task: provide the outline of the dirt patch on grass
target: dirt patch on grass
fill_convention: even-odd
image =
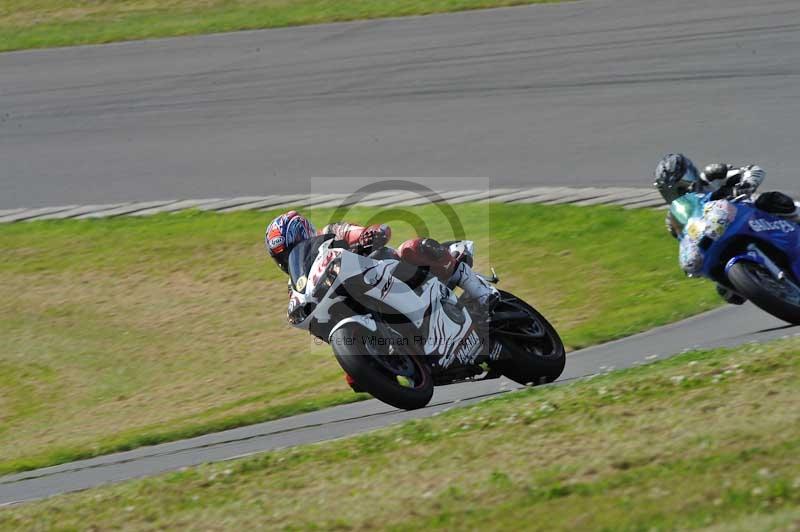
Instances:
[[[337,372],[335,362],[319,350],[313,352],[306,334],[289,330],[281,314],[286,295],[277,295],[265,282],[247,281],[232,283],[213,278],[197,279],[184,272],[155,277],[142,274],[112,275],[102,272],[64,273],[45,276],[6,275],[0,291],[0,314],[15,317],[3,324],[7,353],[3,358],[21,364],[35,357],[54,378],[40,387],[56,385],[59,400],[29,411],[27,417],[11,416],[6,434],[0,436],[4,459],[41,450],[56,439],[63,445],[104,437],[110,425],[123,432],[137,426],[146,426],[202,414],[271,389],[271,398],[260,400],[260,405],[293,402],[314,395],[344,390],[342,382],[332,378]],[[317,377],[300,377],[310,370]],[[20,396],[19,388],[9,394]],[[300,382],[313,388],[297,387]]]

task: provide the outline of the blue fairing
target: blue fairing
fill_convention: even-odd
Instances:
[[[679,213],[675,207],[681,208],[684,215],[687,208],[693,211],[681,234],[681,265],[689,274],[702,276],[713,279],[719,276],[723,267],[726,274],[732,263],[742,260],[759,260],[742,249],[741,242],[765,244],[759,247],[764,251],[769,248],[777,250],[784,255],[796,279],[800,279],[800,226],[785,219],[771,215],[758,209],[749,201],[736,202],[730,201],[710,201],[709,195],[701,198],[685,198],[673,204],[673,213]],[[734,257],[731,256],[731,248],[734,244],[738,250]]]
[[[726,251],[734,239],[738,240],[744,238],[757,244],[763,242],[785,253],[795,278],[800,278],[800,228],[796,224],[781,218],[773,216],[754,207],[752,203],[739,202],[735,203],[736,211],[736,216],[722,236],[711,245],[704,253],[703,276],[712,277],[712,270],[717,268]],[[755,260],[748,257],[740,257],[745,260]]]

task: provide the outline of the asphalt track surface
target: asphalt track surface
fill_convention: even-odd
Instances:
[[[307,192],[309,176],[490,176],[495,186],[564,185],[640,185],[662,151],[683,149],[707,160],[763,161],[773,188],[798,190],[793,172],[800,161],[795,124],[800,110],[800,5],[796,1],[686,0],[652,3],[635,0],[592,0],[575,3],[403,19],[0,55],[0,208],[58,204]],[[503,379],[439,388],[427,409],[401,412],[373,400],[210,435],[0,478],[0,504],[23,501],[267,450],[345,436],[477,401],[515,388]],[[563,381],[643,363],[696,347],[714,347],[800,334],[800,328],[787,326],[751,306],[729,307],[637,336],[570,354]]]
[[[587,0],[560,4],[128,43],[114,45],[0,54],[0,208],[183,198],[308,192],[310,176],[475,176],[492,178],[494,186],[569,185],[646,185],[657,160],[665,151],[682,150],[703,161],[761,162],[768,172],[768,188],[800,191],[796,171],[800,164],[797,133],[800,113],[800,3],[795,0],[672,0],[666,3],[637,0]]]
[[[161,473],[207,462],[226,460],[254,453],[348,436],[410,419],[424,417],[458,406],[463,406],[513,390],[519,387],[504,379],[473,383],[465,383],[437,388],[429,407],[411,412],[400,411],[374,400],[366,401],[176,442],[158,445],[0,478],[0,506],[94,487],[102,484]],[[731,346],[800,334],[800,327],[791,327],[748,304],[741,307],[727,307],[625,339],[572,353],[568,357],[566,369],[560,380],[564,382],[661,359],[688,349],[710,347]]]

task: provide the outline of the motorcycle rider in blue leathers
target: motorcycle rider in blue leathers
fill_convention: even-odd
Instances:
[[[691,192],[708,195],[709,200],[731,199],[742,196],[752,197],[764,180],[766,172],[756,164],[738,167],[722,163],[712,163],[707,165],[702,172],[698,172],[696,167],[690,159],[682,154],[668,154],[660,160],[654,173],[655,179],[654,185],[668,204],[680,197]],[[757,196],[754,203],[757,208],[769,213],[797,221],[800,217],[800,211],[791,197],[779,192],[767,192]],[[740,305],[746,300],[722,285],[717,285],[718,294],[729,303]],[[667,229],[674,238],[681,238],[670,213],[666,219]]]

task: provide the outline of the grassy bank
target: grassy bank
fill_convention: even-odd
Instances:
[[[390,17],[395,17],[518,5],[553,2],[558,0],[202,0],[172,0],[168,2],[158,2],[151,0],[115,0],[100,2],[92,0],[6,0],[0,6],[0,51],[46,47],[104,43],[116,41],[302,25]]]
[[[535,530],[792,530],[800,515],[800,339],[766,345],[686,354],[666,361],[565,386],[535,389],[361,436],[262,455],[0,510],[0,529],[65,528],[113,529],[247,529],[258,528],[370,530],[376,529]]]
[[[346,386],[327,346],[315,346],[303,332],[290,329],[285,323],[286,279],[263,253],[262,229],[273,213],[204,214],[190,213],[145,219],[127,218],[93,221],[34,222],[0,226],[0,456],[0,472],[26,469],[261,421],[357,399]],[[608,340],[676,320],[719,304],[710,285],[685,279],[677,267],[675,243],[662,231],[661,213],[610,208],[579,208],[566,206],[496,205],[490,208],[475,205],[456,208],[468,236],[477,242],[479,270],[494,265],[502,279],[501,286],[527,299],[552,320],[572,348]],[[433,234],[447,236],[447,226],[434,207],[411,209],[427,222]],[[347,218],[362,223],[377,215],[375,209],[355,209]],[[397,222],[393,244],[412,235],[409,226]],[[331,211],[312,211],[312,218],[320,224],[328,222]]]

